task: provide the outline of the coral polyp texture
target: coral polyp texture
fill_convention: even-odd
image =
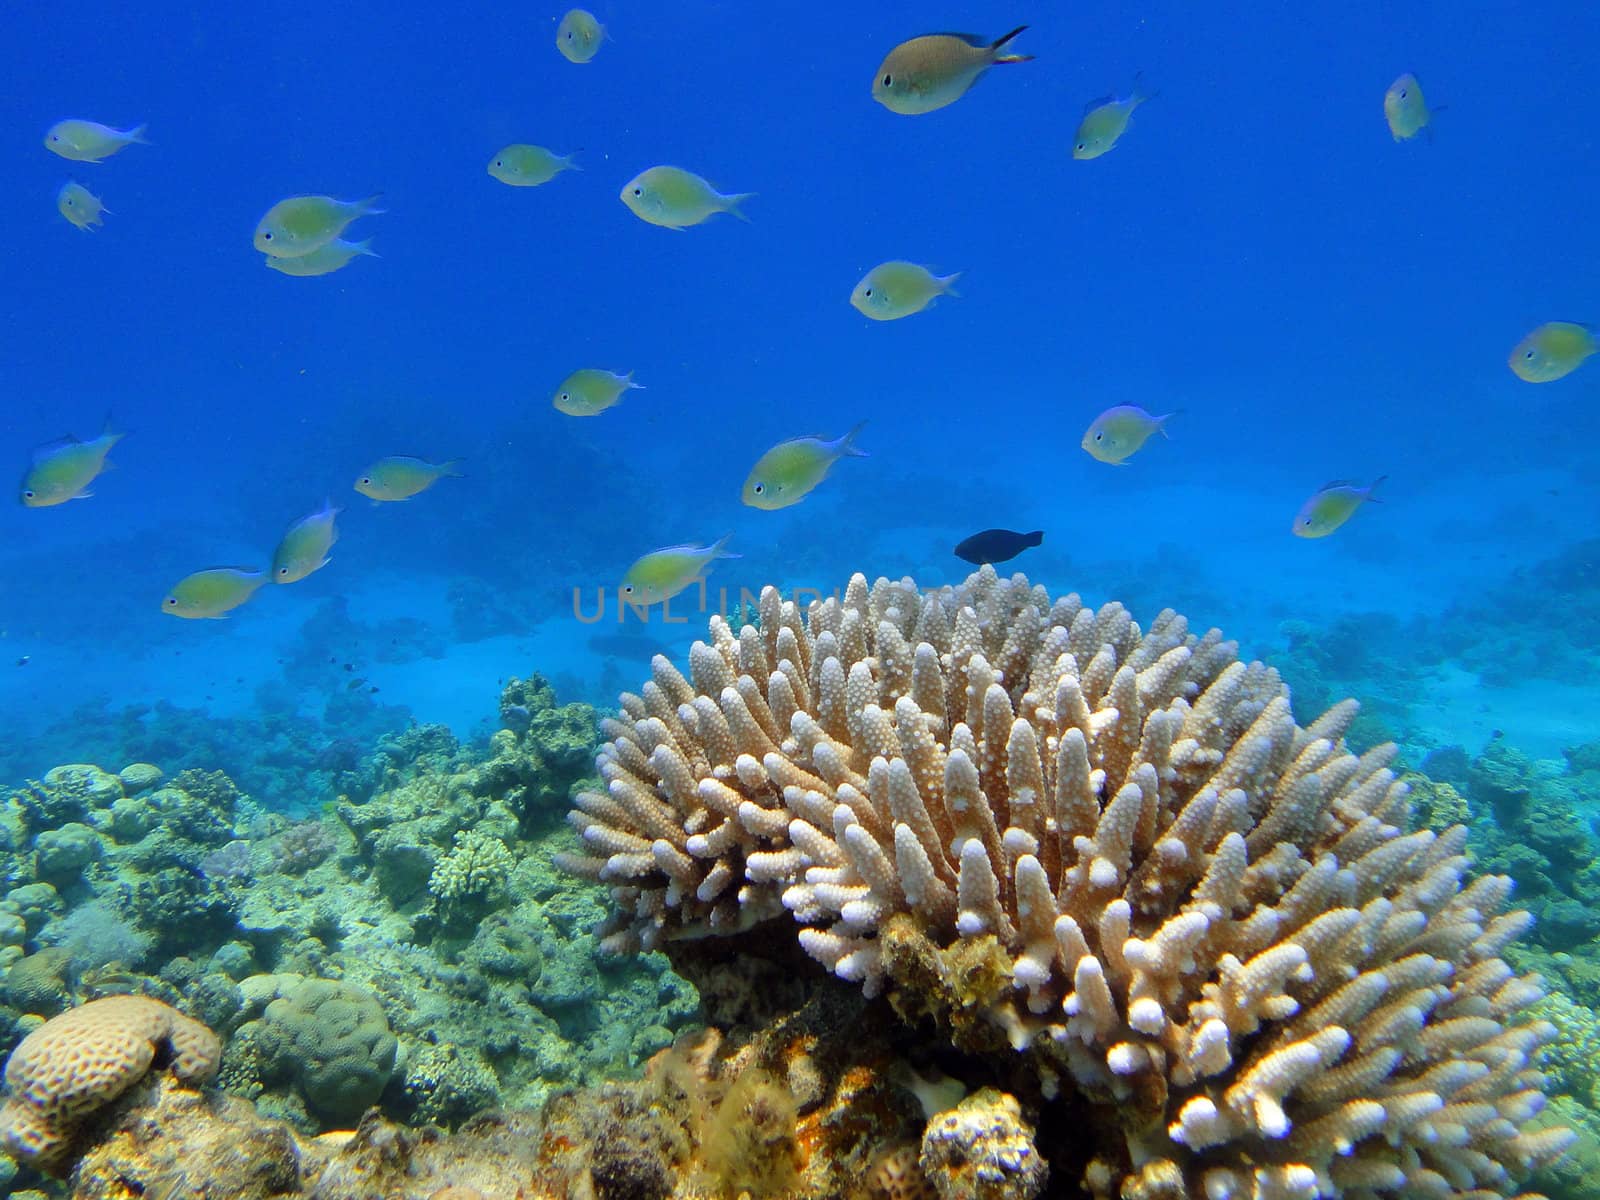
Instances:
[[[625,695],[598,762],[607,791],[580,793],[571,817],[587,849],[562,865],[611,885],[616,911],[605,945],[619,952],[745,928],[788,910],[805,951],[837,975],[887,997],[904,1016],[937,1018],[962,1050],[1027,1064],[1047,1102],[1077,1106],[1092,1146],[1073,1161],[1071,1182],[1099,1200],[1311,1200],[1315,1197],[1487,1198],[1513,1195],[1519,1176],[1560,1156],[1571,1133],[1529,1125],[1545,1104],[1534,1056],[1554,1030],[1519,1015],[1542,994],[1535,978],[1514,976],[1499,952],[1529,924],[1526,913],[1504,911],[1511,883],[1501,875],[1466,879],[1465,828],[1410,833],[1407,788],[1390,770],[1393,746],[1352,755],[1341,740],[1358,707],[1348,700],[1299,728],[1280,678],[1213,630],[1198,636],[1170,609],[1144,630],[1115,602],[1096,609],[984,568],[957,586],[921,592],[912,581],[851,579],[843,594],[801,608],[766,588],[756,624],[734,631],[717,616],[690,654],[688,679],[659,655],[641,693]]]
[[[221,1061],[221,1045],[209,1028],[155,999],[134,996],[114,996],[90,1002],[44,1022],[21,1042],[6,1063],[5,1080],[11,1094],[0,1114],[0,1136],[11,1153],[48,1171],[56,1168],[70,1151],[73,1134],[83,1121],[139,1082],[159,1058],[181,1082],[198,1085],[213,1076]]]

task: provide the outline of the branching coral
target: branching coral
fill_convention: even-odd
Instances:
[[[447,903],[486,895],[502,887],[515,864],[515,858],[502,840],[487,831],[474,829],[458,831],[454,837],[455,847],[437,863],[430,878],[429,889],[439,900]]]
[[[1138,1200],[1509,1196],[1518,1175],[1561,1154],[1566,1130],[1523,1130],[1544,1104],[1533,1056],[1552,1028],[1513,1020],[1541,991],[1534,979],[1514,977],[1498,954],[1528,924],[1526,913],[1502,913],[1511,882],[1493,875],[1465,883],[1464,828],[1408,833],[1408,792],[1389,769],[1392,746],[1353,756],[1342,744],[1357,705],[1342,702],[1305,729],[1295,724],[1281,679],[1213,631],[1198,637],[1169,609],[1144,632],[1117,603],[1095,610],[984,568],[960,586],[921,594],[912,582],[852,578],[843,596],[800,609],[765,589],[759,626],[734,631],[718,618],[691,652],[687,679],[660,655],[640,695],[627,695],[598,762],[607,792],[579,794],[572,817],[588,851],[562,860],[569,870],[610,883],[619,912],[605,944],[620,951],[744,927],[790,910],[806,951],[839,976],[945,1022],[964,1049],[1028,1055],[1047,1091],[1067,1085],[1098,1127],[1100,1150],[1074,1170],[1092,1196]]]

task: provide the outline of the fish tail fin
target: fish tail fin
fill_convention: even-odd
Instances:
[[[1023,25],[1017,27],[999,38],[990,45],[991,52],[995,54],[994,62],[998,64],[1009,63],[1019,63],[1033,60],[1035,56],[1029,55],[1003,54],[999,53],[1002,47],[1026,30],[1029,25]]]
[[[558,156],[558,160],[562,165],[563,169],[579,171],[585,169],[575,161],[576,154],[582,151],[581,149],[563,156]]]
[[[379,192],[357,202],[357,216],[373,215],[387,213],[387,209],[381,206],[383,199],[383,193]]]
[[[943,294],[959,298],[961,294],[954,286],[964,272],[957,271],[949,275],[936,278]]]
[[[119,429],[112,415],[108,413],[103,423],[100,438],[108,442],[108,447],[115,444],[127,435],[127,430]],[[110,467],[109,461],[106,465]]]
[[[635,374],[635,370],[628,370],[624,376],[625,390],[646,390],[646,386],[635,382],[634,378]]]
[[[867,421],[864,419],[847,432],[839,442],[839,457],[870,457],[870,452],[861,449],[855,444],[856,440]]]
[[[452,458],[439,465],[439,476],[458,478],[464,477],[464,473],[461,469],[464,459],[460,458]]]
[[[1170,439],[1170,435],[1167,430],[1166,425],[1172,418],[1183,414],[1185,410],[1180,408],[1171,411],[1157,418],[1157,429],[1163,436]]]
[[[718,559],[739,559],[742,555],[726,550],[726,546],[733,536],[731,531],[717,540],[710,548],[711,552],[708,557],[708,561]]]
[[[744,201],[754,198],[758,193],[751,192],[723,196],[723,210],[737,218],[748,223],[750,219],[741,209],[741,205]]]
[[[1381,502],[1374,494],[1379,486],[1387,480],[1388,475],[1379,475],[1366,490],[1367,493],[1365,499],[1369,502]]]
[[[1135,73],[1129,98],[1131,102],[1130,111],[1159,95],[1159,90],[1148,89],[1144,86],[1142,70]]]
[[[376,252],[371,249],[372,239],[368,238],[350,244],[355,254],[376,257],[380,257]]]
[[[1024,535],[1024,539],[1029,547],[1037,547],[1042,544],[1044,534],[1042,530],[1035,530]]]
[[[128,142],[147,145],[151,143],[147,137],[148,123],[142,123],[128,131],[124,136]]]

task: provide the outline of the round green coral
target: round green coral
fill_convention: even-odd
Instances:
[[[353,1124],[366,1109],[377,1103],[393,1072],[398,1046],[377,999],[363,989],[339,981],[312,979],[298,983],[267,1005],[263,1018],[244,1027],[250,1029],[267,1078],[293,1078],[310,1111],[334,1127]]]

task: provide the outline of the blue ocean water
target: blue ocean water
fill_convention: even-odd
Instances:
[[[948,583],[967,572],[950,547],[984,526],[1046,530],[1045,545],[1010,564],[1053,589],[1126,602],[1143,621],[1167,604],[1271,657],[1302,623],[1352,622],[1354,691],[1381,692],[1392,665],[1436,633],[1404,736],[1478,747],[1494,728],[1544,755],[1600,730],[1591,644],[1566,632],[1597,592],[1561,591],[1594,576],[1599,366],[1535,387],[1506,369],[1507,351],[1540,321],[1595,319],[1599,9],[1573,3],[1105,6],[600,4],[610,38],[585,67],[555,54],[556,11],[513,5],[20,6],[8,12],[1,129],[6,351],[0,358],[0,441],[19,480],[34,446],[111,421],[129,432],[91,501],[0,512],[0,762],[11,779],[131,738],[155,704],[219,722],[204,751],[224,770],[259,752],[224,722],[296,713],[330,738],[425,720],[469,732],[493,714],[499,678],[540,670],[569,695],[605,702],[643,678],[652,647],[681,648],[704,622],[588,625],[573,615],[650,548],[734,534],[712,584],[833,590],[853,571]],[[871,74],[890,46],[932,25],[997,35],[1029,21],[1014,47],[1036,61],[995,69],[955,106],[910,119],[872,103]],[[204,566],[264,566],[282,530],[328,498],[346,507],[332,564],[300,584],[268,588],[227,621],[176,621],[159,610],[173,581]],[[383,196],[387,211],[352,228],[381,254],[320,279],[264,270],[250,233],[272,202],[300,192]],[[804,503],[775,513],[741,507],[738,489],[761,451],[799,433],[839,434],[863,419],[870,458],[848,460]],[[748,224],[723,217],[681,233],[642,224],[617,201],[623,182],[658,162],[686,166],[727,191],[753,191]],[[868,322],[846,300],[867,268],[896,257],[962,273],[960,295],[901,322]],[[1183,413],[1125,468],[1094,462],[1077,443],[1095,413],[1122,402]],[[402,504],[373,505],[350,489],[359,470],[388,453],[465,459],[465,474]],[[1381,499],[1328,540],[1292,538],[1289,518],[1322,482],[1382,476]],[[149,126],[149,140],[97,165],[64,162],[43,148],[43,131],[63,116]],[[1133,86],[1156,91],[1109,156],[1075,163],[1069,141],[1086,101]],[[634,371],[645,388],[594,419],[563,417],[549,402],[562,378],[584,365]],[[521,140],[576,154],[582,169],[533,190],[503,187],[484,168],[497,148]],[[1439,110],[1430,136],[1396,144],[1382,119],[1383,89],[1410,69]],[[55,213],[55,190],[72,177],[105,199],[105,228],[86,235]],[[1565,647],[1560,668],[1540,669],[1542,638]]]

